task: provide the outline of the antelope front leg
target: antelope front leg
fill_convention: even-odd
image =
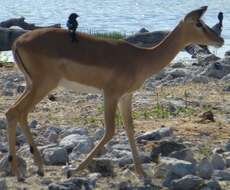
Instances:
[[[84,169],[89,163],[98,151],[114,136],[115,130],[115,116],[117,105],[117,100],[118,98],[112,96],[114,95],[105,94],[104,99],[105,115],[105,133],[101,140],[88,155],[86,159],[80,163],[80,164],[77,169],[69,170],[67,174],[67,177],[69,177],[80,170]]]
[[[132,116],[131,110],[132,112],[132,94],[127,94],[127,95],[122,96],[119,102],[119,109],[121,113],[124,122],[124,126],[127,134],[131,149],[133,157],[136,173],[141,177],[146,177],[146,175],[142,168],[140,159],[138,153],[137,148],[135,143],[134,134],[134,128]]]

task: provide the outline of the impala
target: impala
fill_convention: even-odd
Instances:
[[[7,112],[8,130],[9,152],[8,160],[11,165],[12,174],[17,176],[18,180],[22,179],[17,167],[15,142],[16,144],[16,126],[19,124],[30,145],[30,151],[33,155],[35,163],[38,167],[38,174],[42,176],[44,175],[42,160],[41,156],[33,140],[27,121],[28,114],[40,100],[59,85],[73,88],[80,92],[101,92],[104,96],[104,101],[105,133],[101,140],[81,163],[77,168],[71,171],[72,174],[86,167],[92,159],[95,154],[114,136],[115,130],[115,113],[118,105],[121,113],[133,156],[136,172],[141,178],[145,176],[138,154],[134,138],[134,131],[133,120],[131,114],[131,103],[132,93],[139,88],[147,78],[157,73],[163,68],[168,65],[181,49],[187,45],[193,43],[206,45],[223,46],[224,40],[220,37],[201,20],[201,17],[207,9],[207,5],[189,13],[182,19],[172,32],[168,34],[160,44],[151,48],[140,48],[122,40],[112,40],[98,39],[90,35],[77,32],[76,35],[77,43],[72,43],[70,39],[68,31],[64,29],[57,29],[53,28],[41,29],[26,33],[19,37],[15,42],[12,49],[15,60],[20,70],[24,73],[27,86],[24,92]]]

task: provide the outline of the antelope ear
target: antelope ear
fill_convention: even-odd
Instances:
[[[199,9],[194,10],[190,12],[185,16],[184,21],[196,21],[200,19],[206,11],[208,7],[209,6],[202,6],[204,7],[200,7]]]

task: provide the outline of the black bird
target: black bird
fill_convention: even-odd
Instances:
[[[66,24],[70,33],[70,35],[72,42],[77,41],[75,33],[78,26],[78,23],[76,19],[80,16],[79,15],[75,13],[71,13],[68,19],[67,24]]]

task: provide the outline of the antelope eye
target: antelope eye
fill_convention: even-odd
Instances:
[[[202,27],[202,25],[199,21],[196,25],[198,27]]]

